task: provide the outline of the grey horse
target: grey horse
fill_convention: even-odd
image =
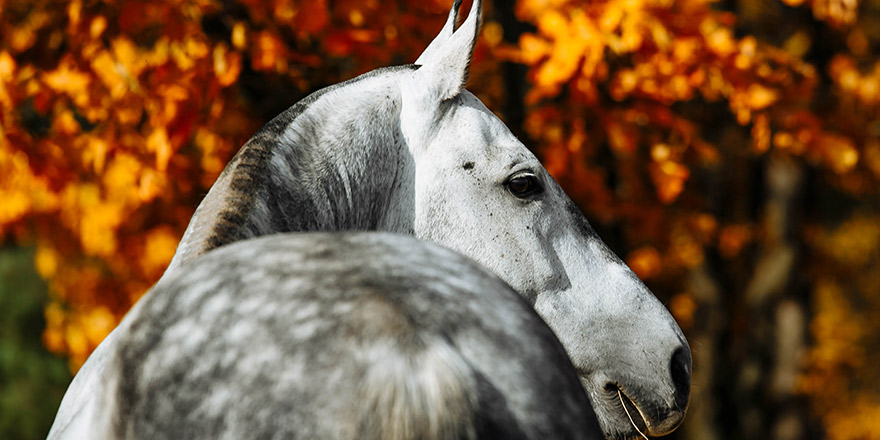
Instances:
[[[443,29],[413,65],[379,69],[312,94],[269,122],[240,149],[197,209],[165,276],[181,271],[213,249],[260,236],[309,231],[380,231],[407,234],[460,252],[491,270],[528,301],[556,334],[577,370],[606,438],[631,438],[640,434],[663,435],[676,428],[686,413],[690,386],[691,354],[686,340],[671,315],[624,263],[608,249],[564,192],[528,150],[464,85],[478,32],[481,1],[475,0],[466,20],[456,29],[460,1],[455,1]],[[115,330],[88,360],[73,383],[59,413],[60,419],[88,403],[88,385],[102,382],[108,355],[119,350]]]

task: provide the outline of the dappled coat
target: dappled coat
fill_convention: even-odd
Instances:
[[[330,234],[275,235],[215,249],[159,283],[138,303],[114,334],[118,350],[108,355],[104,376],[84,414],[60,414],[50,438],[141,439],[152,438],[220,439],[267,438],[388,439],[600,439],[601,431],[575,371],[555,336],[528,304],[496,276],[459,254],[406,236],[360,233]]]

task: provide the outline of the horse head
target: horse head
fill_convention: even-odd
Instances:
[[[456,0],[445,26],[415,63],[421,66],[401,78],[400,130],[412,156],[414,170],[412,225],[415,236],[452,248],[487,266],[525,297],[558,335],[578,371],[607,437],[624,438],[634,436],[633,426],[649,435],[663,435],[675,429],[684,417],[689,398],[691,355],[685,337],[667,310],[625,264],[602,242],[579,210],[528,149],[464,86],[479,26],[481,0],[475,0],[467,19],[455,30],[460,0]]]

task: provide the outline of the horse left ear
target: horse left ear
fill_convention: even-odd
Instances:
[[[435,54],[439,49],[449,38],[453,33],[457,24],[459,10],[462,0],[455,0],[449,13],[447,20],[440,32],[419,57],[414,64],[419,65],[424,65],[426,60],[430,60],[433,54]]]
[[[464,88],[477,36],[481,12],[481,0],[474,0],[467,18],[456,31],[455,25],[462,0],[455,0],[444,27],[415,62],[420,67],[400,83],[402,107],[400,115],[401,129],[407,142],[415,152],[429,145],[446,107],[443,103],[459,95]]]
[[[414,75],[419,87],[429,96],[422,96],[430,101],[441,102],[452,98],[458,95],[464,87],[467,79],[470,64],[478,34],[481,12],[481,0],[474,0],[467,18],[457,30],[453,29],[458,17],[458,10],[463,0],[455,0],[450,11],[447,21],[443,28],[417,60],[415,64],[422,66]]]

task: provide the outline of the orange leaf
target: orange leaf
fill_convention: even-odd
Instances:
[[[751,84],[746,93],[746,104],[749,109],[754,110],[760,110],[766,108],[778,100],[778,92],[758,84]]]
[[[626,259],[627,264],[636,274],[641,279],[648,279],[659,275],[662,270],[662,260],[658,251],[653,247],[649,246],[645,246],[630,252]]]
[[[769,149],[770,143],[770,134],[769,119],[766,114],[762,113],[754,116],[752,131],[751,132],[753,144],[753,147],[757,153],[764,153]]]
[[[652,163],[649,171],[655,186],[658,197],[660,201],[667,204],[673,202],[680,194],[684,190],[684,185],[689,176],[689,171],[687,167],[681,164],[669,160],[658,163]]]
[[[723,228],[719,234],[718,241],[718,247],[721,255],[727,258],[731,258],[739,254],[743,247],[753,239],[753,235],[752,228],[746,225],[731,225]]]
[[[90,76],[86,73],[76,69],[71,58],[67,58],[61,62],[57,68],[44,74],[43,77],[44,82],[53,90],[64,93],[76,100],[86,94],[86,90],[90,83]]]
[[[241,54],[237,52],[229,52],[224,44],[221,44],[216,46],[213,52],[213,61],[214,71],[219,84],[224,87],[233,84],[237,79],[241,71]]]
[[[692,295],[681,293],[682,294],[675,295],[670,302],[669,307],[676,320],[681,326],[685,330],[692,326],[697,308],[697,304]]]
[[[256,42],[256,46],[252,55],[252,65],[255,70],[274,70],[276,66],[280,62],[284,55],[284,49],[283,44],[277,36],[268,31],[264,30],[257,35]]]
[[[859,159],[859,153],[849,138],[837,135],[827,134],[821,134],[817,140],[817,143],[827,162],[836,173],[842,174],[852,169],[857,163]]]
[[[148,151],[155,153],[155,165],[157,170],[164,171],[167,169],[167,165],[173,151],[165,127],[161,127],[156,129],[148,136],[146,144]]]
[[[297,13],[294,22],[295,27],[298,31],[313,34],[320,32],[326,27],[329,21],[327,10],[326,0],[310,0],[301,2],[301,8]]]

